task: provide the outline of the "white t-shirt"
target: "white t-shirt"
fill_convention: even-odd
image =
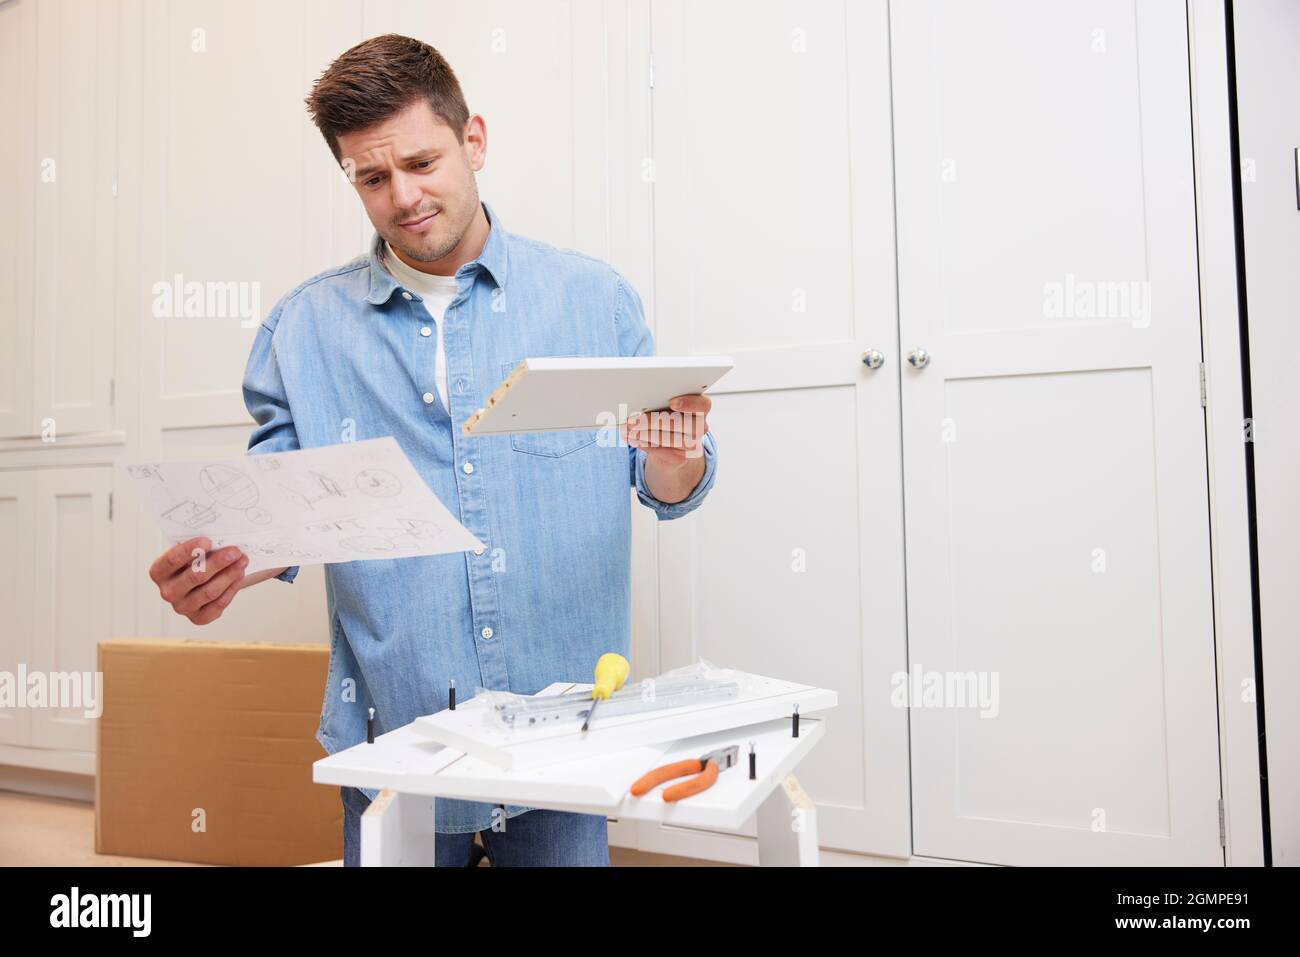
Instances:
[[[443,326],[443,319],[446,308],[457,293],[457,284],[455,276],[438,276],[414,269],[401,260],[386,241],[384,263],[397,281],[407,288],[419,294],[436,330],[435,384],[445,410],[449,408]]]

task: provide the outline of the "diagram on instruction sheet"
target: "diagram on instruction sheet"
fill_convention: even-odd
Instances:
[[[395,558],[456,552],[483,547],[452,515],[422,480],[393,437],[283,452],[259,454],[221,461],[133,463],[123,470],[154,514],[168,541],[179,542],[202,535],[211,539],[213,549],[238,544],[250,557],[248,572],[281,565],[340,562],[371,558]]]

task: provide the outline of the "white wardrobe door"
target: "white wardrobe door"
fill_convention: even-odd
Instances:
[[[901,348],[928,354],[904,370],[902,388],[911,687],[914,842],[917,854],[1002,863],[1221,864],[1214,666],[1185,8],[1175,0],[1044,3],[909,1],[891,5]]]
[[[654,315],[660,354],[732,354],[737,367],[712,392],[720,463],[716,486],[698,512],[659,526],[660,635],[665,669],[703,657],[718,663],[837,690],[840,706],[828,716],[828,737],[797,771],[817,807],[822,846],[900,856],[909,854],[906,713],[889,702],[889,675],[906,668],[902,577],[901,492],[889,130],[887,10],[884,3],[656,0],[652,3],[655,239]],[[706,854],[710,848],[666,830],[643,839],[642,848]],[[881,351],[885,364],[872,371],[861,359],[870,348]]]
[[[0,193],[0,259],[6,266],[0,273],[0,436],[36,435],[32,387],[34,307],[35,205],[37,188],[41,185],[35,143],[37,10],[33,3],[0,4],[0,121],[6,132],[0,139],[0,177],[7,186]],[[8,724],[12,719],[0,717],[0,723]]]
[[[112,361],[114,337],[116,201],[118,3],[112,0],[43,0],[37,6],[35,137],[41,173],[35,201],[35,263],[32,317],[34,402],[35,426],[42,436],[107,430],[112,427]]]
[[[112,600],[109,575],[103,573],[110,555],[109,495],[112,487],[112,469],[105,467],[46,468],[33,473],[35,511],[34,592],[32,670],[45,673],[48,691],[47,707],[32,712],[31,743],[32,747],[93,752],[96,747],[95,722],[101,701],[102,682],[96,680],[98,642],[111,638]]]

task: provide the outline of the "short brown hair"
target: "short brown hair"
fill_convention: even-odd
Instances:
[[[320,130],[336,160],[342,162],[337,136],[370,127],[402,111],[417,99],[425,98],[434,113],[455,132],[458,142],[463,142],[463,135],[469,114],[458,80],[444,57],[432,46],[413,38],[397,34],[387,34],[366,40],[350,48],[334,60],[314,84],[306,103],[314,123]]]

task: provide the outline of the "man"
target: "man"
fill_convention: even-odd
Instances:
[[[597,430],[480,438],[463,436],[459,427],[521,358],[550,355],[651,355],[654,349],[639,297],[618,272],[596,259],[507,233],[478,192],[474,173],[486,162],[484,118],[469,114],[453,71],[435,49],[410,37],[387,35],[363,42],[341,55],[317,81],[307,101],[312,118],[356,190],[376,231],[368,254],[308,280],[280,300],[257,332],[245,372],[243,396],[256,425],[247,451],[259,454],[393,435],[433,491],[484,545],[482,552],[326,565],[331,655],[318,739],[330,754],[364,740],[369,707],[379,734],[446,707],[451,679],[465,700],[479,687],[531,694],[554,682],[588,680],[600,653],[628,653],[630,621],[630,486],[662,521],[696,509],[715,481],[716,449],[706,421],[711,402],[704,396],[679,396],[660,418],[639,417],[620,430],[622,443],[601,441]],[[437,864],[466,865],[476,831],[492,864],[608,864],[606,821],[595,816],[438,798],[435,811]],[[241,589],[273,577],[292,582],[298,567],[244,574],[245,557],[228,547],[191,564],[191,554],[212,544],[200,537],[172,548],[154,562],[150,574],[173,609],[200,625],[217,619]],[[343,788],[345,865],[359,861],[359,817],[376,792]]]

